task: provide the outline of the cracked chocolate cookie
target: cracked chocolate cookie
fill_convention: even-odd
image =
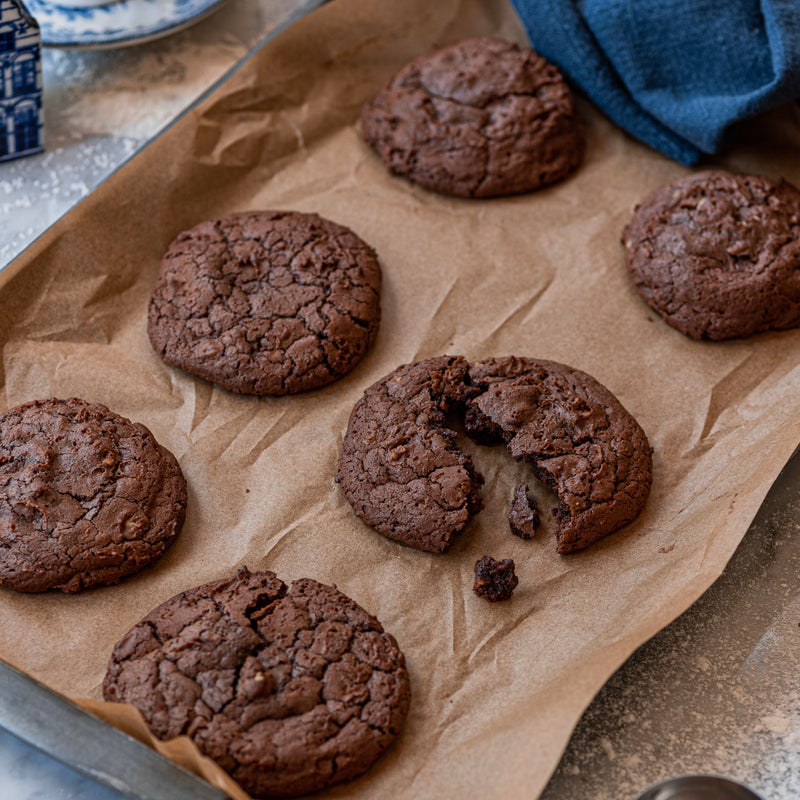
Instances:
[[[164,256],[149,306],[148,332],[152,345],[164,361],[231,391],[259,395],[283,395],[306,391],[329,384],[354,368],[374,340],[379,326],[381,271],[374,251],[348,228],[310,213],[266,211],[241,213],[202,223],[178,236]]]
[[[462,414],[467,433],[480,444],[506,443],[511,456],[531,464],[537,477],[556,491],[560,502],[554,510],[558,553],[578,551],[633,520],[644,506],[652,480],[652,451],[643,430],[609,390],[585,373],[555,362],[513,357],[490,359],[470,365],[459,356],[445,356],[402,366],[369,388],[352,412],[342,446],[337,479],[356,514],[379,532],[421,550],[444,553],[482,505],[478,491],[483,482],[469,455],[456,447],[455,434],[446,424],[445,411]]]
[[[446,424],[446,412],[468,397],[469,390],[465,382],[468,366],[464,358],[444,356],[402,366],[368,388],[351,414],[340,457],[336,479],[357,515],[369,525],[389,537],[421,550],[441,553],[450,548],[469,520],[482,506],[478,492],[483,480],[475,469],[470,456],[459,449],[455,442],[456,434]]]
[[[732,174],[721,170],[698,173],[656,190],[637,207],[632,220],[622,233],[628,268],[639,294],[666,322],[691,338],[717,340],[741,337],[769,330],[781,330],[800,326],[800,191],[786,181],[774,182],[763,177]]]
[[[608,389],[586,373],[555,362],[510,356],[485,360],[470,366],[469,380],[476,393],[467,403],[465,422],[468,434],[477,441],[485,443],[505,442],[510,453],[516,460],[530,463],[536,476],[556,492],[560,502],[555,509],[557,552],[564,554],[582,549],[632,521],[644,507],[652,482],[652,455],[649,443],[641,427]]]
[[[179,533],[184,521],[187,492],[185,480],[175,457],[158,443],[146,427],[111,412],[105,406],[76,399],[34,401],[0,414],[0,585],[22,592],[40,592],[55,588],[70,594],[93,586],[114,584],[159,558]]]
[[[230,579],[214,582],[178,594],[148,614],[115,646],[102,687],[105,700],[130,703],[138,708],[155,735],[163,740],[185,734],[254,797],[282,797],[309,793],[353,778],[366,771],[401,731],[410,703],[409,680],[404,657],[393,637],[384,631],[379,622],[337,589],[308,579],[294,581],[289,589],[271,572],[250,573],[245,567]]]
[[[458,196],[479,198],[526,193],[563,179],[581,164],[585,147],[582,121],[577,115],[572,94],[557,69],[533,51],[501,39],[486,37],[464,40],[419,58],[404,67],[373,100],[364,106],[361,119],[363,135],[392,173],[407,177],[427,189]]]

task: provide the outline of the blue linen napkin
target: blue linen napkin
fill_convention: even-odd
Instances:
[[[512,0],[529,36],[533,49],[552,62],[614,121],[632,135],[686,165],[694,164],[703,154],[717,152],[727,129],[736,121],[800,97],[800,0]]]

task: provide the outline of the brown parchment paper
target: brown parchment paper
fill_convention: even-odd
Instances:
[[[179,459],[189,482],[189,517],[178,541],[159,564],[120,585],[72,596],[0,593],[0,655],[112,722],[148,737],[128,708],[100,703],[100,686],[111,647],[141,616],[174,593],[230,574],[241,565],[275,570],[286,581],[305,576],[337,585],[385,623],[406,652],[414,691],[410,716],[401,738],[365,777],[328,795],[366,798],[535,797],[546,783],[581,712],[614,669],[642,642],[679,614],[718,576],[800,436],[800,330],[717,344],[690,341],[657,319],[637,297],[624,269],[619,235],[635,203],[655,187],[688,171],[632,140],[582,102],[589,140],[585,164],[563,184],[520,198],[470,201],[441,197],[389,176],[358,135],[359,107],[408,59],[460,36],[488,33],[524,40],[510,6],[497,0],[336,0],[270,42],[214,93],[62,220],[0,276],[2,409],[36,398],[79,396],[146,424]],[[655,481],[646,509],[635,523],[579,555],[557,557],[550,519],[531,543],[510,535],[505,517],[514,484],[530,475],[499,448],[470,447],[486,481],[483,511],[450,553],[439,557],[395,545],[358,521],[332,479],[349,412],[364,388],[401,363],[444,353],[463,354],[471,359],[511,353],[557,360],[587,371],[609,387],[641,422],[655,449]],[[255,207],[314,211],[349,226],[378,250],[384,271],[382,327],[374,347],[356,371],[328,388],[302,395],[268,400],[231,394],[164,365],[149,347],[145,329],[146,305],[162,253],[177,232],[207,217]],[[719,164],[800,182],[800,114],[787,106],[747,126]],[[471,594],[474,561],[484,554],[515,558],[521,583],[511,602],[491,605]],[[223,774],[182,739],[158,747],[243,798]],[[545,509],[554,500],[538,487]]]

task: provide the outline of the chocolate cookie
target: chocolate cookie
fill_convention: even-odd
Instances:
[[[643,430],[609,390],[585,373],[555,362],[513,357],[491,359],[469,366],[462,357],[446,356],[403,366],[369,388],[352,412],[344,438],[337,479],[358,516],[385,535],[422,550],[444,552],[481,506],[478,490],[483,481],[468,455],[457,448],[454,432],[445,425],[445,411],[463,412],[467,433],[478,442],[489,444],[506,442],[511,455],[532,464],[535,474],[557,492],[560,502],[555,510],[557,549],[560,554],[582,549],[633,520],[644,506],[652,481],[652,452]]]
[[[39,592],[55,588],[70,594],[90,587],[117,583],[121,578],[136,573],[161,556],[180,531],[185,518],[186,483],[174,455],[158,444],[148,428],[109,411],[105,406],[76,399],[35,401],[0,414],[0,585],[23,592]]]
[[[576,113],[572,95],[557,69],[531,50],[500,39],[485,37],[465,40],[418,58],[403,68],[375,98],[363,108],[361,120],[364,137],[394,174],[404,176],[428,189],[452,195],[481,198],[529,192],[567,177],[581,163],[585,147],[582,122]]]
[[[671,325],[691,338],[717,340],[746,336],[763,331],[800,327],[800,191],[786,181],[773,182],[763,177],[738,175],[722,171],[700,172],[656,190],[636,208],[633,219],[622,233],[627,265],[640,296]]]
[[[557,552],[567,553],[582,549],[633,520],[642,509],[649,493],[652,477],[651,449],[643,430],[609,390],[587,374],[559,363],[511,356],[486,360],[470,366],[469,380],[478,393],[468,400],[465,421],[467,432],[478,441],[486,443],[505,442],[514,459],[531,463],[537,477],[556,491],[560,502],[553,512],[558,524],[556,532]]]
[[[260,395],[285,395],[324,386],[355,368],[376,336],[380,319],[380,268],[374,251],[349,229],[313,214],[267,211],[241,213],[202,223],[178,236],[165,254],[149,306],[148,331],[153,346],[164,361],[232,391]]]
[[[456,446],[454,432],[445,424],[445,413],[466,398],[469,390],[465,383],[468,365],[464,358],[444,356],[402,366],[368,388],[351,414],[339,461],[337,480],[356,514],[368,524],[389,537],[421,550],[439,553],[446,551],[469,520],[482,506],[478,491],[483,479],[474,468],[471,457]]]
[[[211,583],[178,594],[148,614],[115,646],[103,684],[105,700],[130,703],[138,708],[155,735],[163,740],[184,734],[255,797],[278,797],[304,794],[355,778],[367,769],[400,732],[410,704],[409,680],[403,655],[393,637],[384,631],[379,622],[335,588],[307,579],[294,581],[289,589],[271,572],[252,573],[243,568],[232,578]]]

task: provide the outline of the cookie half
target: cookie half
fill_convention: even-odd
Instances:
[[[457,448],[455,432],[446,425],[446,412],[454,408],[469,395],[465,381],[469,365],[463,358],[444,356],[402,366],[368,388],[353,410],[343,442],[336,479],[357,515],[369,525],[389,537],[421,550],[440,553],[450,548],[469,520],[482,506],[478,491],[483,482],[469,455]]]
[[[770,330],[781,330],[800,326],[800,191],[786,181],[774,182],[759,176],[738,175],[722,171],[701,172],[657,189],[639,205],[622,235],[627,265],[639,294],[667,323],[694,339],[724,340]]]
[[[161,556],[180,531],[185,518],[186,482],[175,457],[158,443],[148,429],[108,410],[105,406],[76,399],[34,401],[0,414],[0,585],[23,592],[38,592],[55,589],[70,593],[95,586],[112,584],[142,569]]]
[[[316,215],[296,212],[266,211],[235,214],[200,224],[178,236],[164,256],[149,305],[148,332],[153,347],[167,363],[235,392],[259,395],[283,395],[306,391],[329,384],[353,369],[373,342],[379,328],[381,272],[375,252],[349,229]]]
[[[344,439],[336,478],[357,515],[381,533],[421,550],[444,553],[482,505],[478,491],[483,482],[470,457],[456,446],[455,434],[446,424],[445,411],[462,414],[467,432],[477,442],[487,444],[506,443],[513,458],[531,463],[536,475],[556,491],[560,501],[554,512],[558,553],[569,553],[586,547],[636,518],[646,502],[652,480],[652,451],[643,430],[609,390],[587,374],[557,362],[513,357],[490,359],[470,365],[459,356],[448,356],[404,365],[369,388],[353,410]]]
[[[559,504],[553,511],[556,521],[557,552],[564,554],[583,549],[635,519],[644,506],[652,483],[652,450],[642,428],[609,390],[588,374],[556,362],[510,356],[490,359],[471,365],[468,378],[476,393],[467,403],[465,419],[467,431],[476,440],[486,443],[505,442],[514,459],[530,463],[537,477],[551,487],[558,495]]]
[[[404,657],[393,637],[384,631],[379,622],[336,588],[305,579],[294,581],[289,589],[271,572],[252,573],[243,568],[232,578],[211,583],[178,594],[145,616],[114,648],[103,684],[104,699],[136,705],[154,734],[162,740],[187,734],[205,756],[212,758],[254,797],[284,797],[308,793],[355,778],[366,770],[399,734],[410,706],[409,680]]]
[[[404,67],[376,97],[363,108],[361,119],[363,135],[392,173],[406,177],[430,190],[453,195],[479,198],[526,193],[565,178],[581,164],[585,148],[583,125],[575,110],[572,94],[557,69],[532,50],[501,39],[484,37],[463,40],[417,59]]]

